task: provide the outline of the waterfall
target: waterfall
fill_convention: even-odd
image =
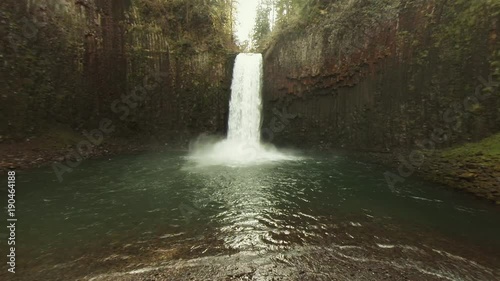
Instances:
[[[236,59],[234,67],[230,108],[228,127],[228,139],[234,141],[245,142],[253,144],[258,144],[260,140],[261,110],[262,110],[261,93],[262,67],[262,54],[239,54]]]
[[[226,139],[219,141],[209,137],[201,137],[191,145],[190,154],[190,159],[195,161],[199,166],[212,166],[216,165],[233,166],[245,166],[259,164],[265,162],[299,159],[297,157],[286,155],[280,152],[270,144],[262,145],[260,139],[260,133],[262,116],[262,106],[261,89],[263,61],[261,54],[247,54],[243,53],[238,55],[234,64],[232,87],[228,125],[228,134]]]

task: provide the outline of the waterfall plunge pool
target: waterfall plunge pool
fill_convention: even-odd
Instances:
[[[332,154],[310,155],[299,160],[238,167],[193,165],[187,154],[180,152],[115,157],[110,160],[87,160],[60,184],[50,167],[18,173],[18,261],[16,277],[20,280],[98,280],[141,280],[136,276],[109,274],[113,272],[130,272],[141,275],[166,271],[171,278],[147,280],[190,280],[189,277],[210,276],[215,280],[241,280],[223,278],[242,271],[253,276],[288,276],[286,280],[309,280],[303,276],[312,276],[310,280],[355,280],[351,279],[334,279],[330,276],[355,276],[360,280],[385,280],[386,273],[398,280],[406,276],[411,280],[497,280],[500,246],[500,211],[497,207],[416,179],[408,180],[396,194],[392,192],[385,181],[383,168]],[[370,279],[363,279],[363,274],[372,274]],[[3,187],[0,194],[6,198],[6,191]]]
[[[16,277],[21,280],[229,280],[499,280],[500,250],[500,209],[417,179],[409,180],[395,194],[387,185],[383,168],[333,154],[298,156],[260,144],[262,56],[258,54],[239,54],[235,64],[227,139],[216,141],[198,140],[190,153],[172,152],[117,157],[110,160],[87,160],[60,184],[50,168],[19,173],[17,187],[17,252],[18,260]],[[0,274],[2,280],[8,277],[4,269]],[[7,199],[7,190],[3,188],[0,194]]]

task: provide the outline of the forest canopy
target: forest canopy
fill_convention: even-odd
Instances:
[[[260,50],[265,47],[275,33],[285,29],[306,24],[310,20],[320,14],[327,13],[322,9],[330,3],[330,1],[320,0],[260,0],[258,5],[255,26],[252,35],[252,49],[256,50]]]

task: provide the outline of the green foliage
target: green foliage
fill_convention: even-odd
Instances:
[[[254,50],[263,50],[275,37],[284,32],[298,28],[303,28],[308,24],[316,21],[321,17],[327,14],[325,8],[332,2],[323,0],[260,0],[257,12],[256,25],[253,31],[252,40]]]
[[[487,156],[500,156],[500,134],[496,134],[479,142],[474,143],[470,143],[460,146],[449,149],[444,150],[442,154],[443,156],[452,158],[455,157],[459,158],[466,157],[473,157],[479,154]]]
[[[135,0],[130,13],[130,18],[131,24],[129,27],[130,32],[140,33],[149,32],[156,32],[167,39],[172,48],[185,49],[190,46],[202,50],[228,48],[233,46],[233,31],[234,23],[233,12],[235,8],[235,0],[229,0]]]
[[[465,0],[455,0],[449,5],[441,19],[435,20],[446,21],[446,25],[440,24],[434,31],[432,35],[434,39],[434,47],[447,50],[447,52],[442,52],[441,56],[444,59],[461,63],[464,57],[471,52],[474,44],[478,44],[481,39],[481,34],[470,31],[476,29],[487,29],[491,24],[491,19],[498,17],[500,9],[500,1],[496,0],[477,0],[473,1]]]
[[[272,1],[268,0],[262,0],[259,4],[257,11],[255,27],[254,28],[252,36],[252,40],[253,46],[258,49],[266,37],[270,34],[271,30],[272,12],[274,8],[272,5]]]

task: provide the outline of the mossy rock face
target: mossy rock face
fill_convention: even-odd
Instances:
[[[265,124],[269,124],[278,110],[297,115],[283,130],[274,134],[273,141],[278,144],[324,149],[339,148],[377,152],[389,152],[422,150],[432,146],[433,150],[424,150],[426,160],[419,174],[429,179],[479,196],[495,202],[500,201],[500,93],[497,81],[500,77],[499,46],[497,30],[500,0],[409,1],[340,1],[327,5],[329,12],[310,20],[306,25],[306,33],[293,26],[275,35],[265,53],[264,94]]]
[[[500,134],[496,134],[483,140],[479,142],[466,144],[450,148],[443,151],[440,155],[441,157],[450,159],[451,160],[471,158],[475,159],[479,161],[486,161],[484,162],[494,161],[500,158]],[[500,162],[498,162],[498,168],[500,168]]]
[[[497,81],[499,41],[496,37],[496,26],[500,9],[500,1],[481,0],[475,1],[460,0],[416,1],[403,0],[395,1],[346,1],[333,2],[328,7],[328,13],[308,22],[305,33],[295,29],[277,34],[265,54],[264,93],[265,123],[269,123],[273,116],[273,109],[285,107],[299,116],[286,130],[275,136],[275,142],[282,144],[312,146],[324,143],[328,147],[338,147],[385,152],[400,148],[413,149],[417,143],[432,139],[435,130],[446,131],[446,141],[435,144],[440,148],[482,139],[500,131],[500,102],[498,87],[482,83],[489,80]]]
[[[227,53],[234,50],[234,45],[231,41],[230,27],[225,16],[229,10],[226,2],[216,7],[201,2],[194,6],[189,0],[167,1],[96,1],[50,1],[6,0],[0,2],[0,22],[5,23],[0,25],[0,93],[0,117],[8,122],[0,123],[0,135],[8,139],[22,139],[36,135],[44,135],[47,127],[65,125],[77,131],[94,128],[103,117],[113,119],[118,127],[116,133],[125,135],[161,133],[160,130],[170,131],[176,129],[183,131],[189,126],[193,133],[200,133],[206,130],[221,131],[226,126],[220,118],[210,124],[192,124],[185,121],[198,112],[192,112],[186,104],[198,98],[205,100],[212,98],[220,103],[228,103],[228,94],[231,77],[228,70],[232,67],[227,64]],[[111,106],[125,97],[133,90],[144,85],[145,77],[152,84],[151,73],[162,73],[163,78],[147,91],[146,98],[134,105],[127,119],[123,121]],[[200,120],[207,120],[212,116],[224,116],[225,107],[204,103],[203,115],[198,116]],[[209,95],[204,95],[207,88],[213,89]]]
[[[500,134],[496,134],[479,142],[457,145],[448,149],[427,152],[427,159],[420,174],[424,177],[434,181],[478,195],[480,197],[496,202],[500,201]]]

